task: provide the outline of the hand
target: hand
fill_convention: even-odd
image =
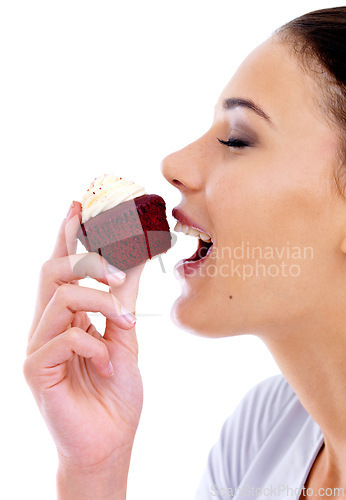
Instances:
[[[122,272],[111,266],[97,254],[74,255],[76,248],[76,234],[80,221],[81,204],[74,202],[67,217],[62,223],[52,257],[42,266],[35,314],[30,331],[26,359],[24,365],[24,374],[57,447],[62,478],[69,472],[80,476],[85,471],[105,474],[106,469],[117,478],[119,491],[126,489],[126,481],[132,446],[141,413],[143,394],[141,377],[138,367],[138,351],[134,315],[124,313],[124,306],[134,313],[140,276],[145,264],[129,269],[124,281],[119,278]],[[78,286],[78,281],[87,275],[110,286],[109,292]],[[96,329],[87,315],[87,311],[100,312],[106,317],[106,327],[103,337]]]

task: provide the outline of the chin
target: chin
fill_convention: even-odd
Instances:
[[[182,294],[174,302],[170,312],[170,317],[173,323],[179,328],[195,335],[206,337],[215,338],[234,335],[229,329],[225,330],[221,325],[217,325],[212,314],[208,314],[209,309],[202,306],[197,297],[196,300],[197,304],[193,304],[193,300],[186,299]]]

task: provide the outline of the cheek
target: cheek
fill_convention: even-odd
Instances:
[[[265,168],[249,166],[246,173],[235,167],[230,174],[220,177],[214,185],[213,193],[209,193],[209,211],[215,226],[217,258],[216,264],[218,269],[217,278],[211,282],[208,292],[209,297],[214,293],[219,303],[233,314],[229,307],[228,297],[233,294],[236,299],[233,303],[237,305],[237,318],[233,325],[241,327],[250,322],[251,318],[245,319],[250,309],[253,320],[257,310],[259,316],[255,322],[258,326],[262,313],[274,317],[279,307],[287,307],[287,302],[292,304],[292,314],[297,313],[303,302],[302,297],[310,287],[314,287],[323,274],[330,248],[325,236],[330,230],[331,215],[328,209],[330,194],[326,185],[326,170],[323,165],[314,169],[306,167],[307,161],[303,158],[299,161],[288,158],[282,158],[272,165],[267,160]]]
[[[284,156],[280,154],[268,156],[257,154],[255,163],[250,157],[238,158],[226,169],[222,170],[217,179],[215,174],[207,195],[208,210],[215,229],[216,240],[219,246],[238,245],[242,242],[249,241],[254,244],[273,244],[289,239],[293,242],[315,241],[317,227],[319,235],[327,222],[325,206],[330,198],[330,167],[323,162],[314,164],[308,152],[304,154],[291,153]]]

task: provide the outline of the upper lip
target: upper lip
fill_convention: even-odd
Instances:
[[[178,221],[183,224],[209,235],[212,238],[211,234],[204,228],[198,225],[178,207],[174,207],[172,211],[172,216]]]

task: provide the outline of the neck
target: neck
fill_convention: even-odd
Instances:
[[[324,450],[325,460],[325,475],[331,477],[346,484],[346,334],[345,327],[341,327],[341,314],[338,315],[339,325],[334,324],[323,325],[320,318],[315,325],[311,321],[306,328],[295,329],[289,332],[282,331],[272,335],[263,335],[262,339],[269,349],[286,379],[307,411],[320,427],[324,436],[325,446]]]

